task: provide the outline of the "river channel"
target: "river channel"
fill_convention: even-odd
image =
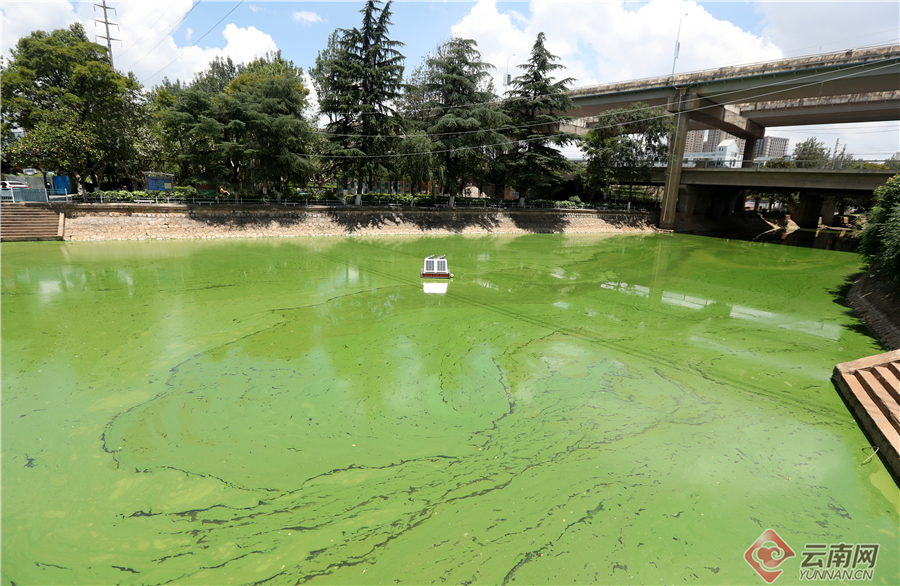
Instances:
[[[833,365],[883,351],[850,309],[838,302],[847,278],[862,269],[861,257],[852,253],[682,235],[523,235],[2,244],[2,579],[4,584],[414,584],[437,583],[765,584],[744,555],[767,529],[773,529],[794,554],[778,564],[779,584],[798,583],[809,546],[879,546],[869,559],[873,585],[900,583],[900,502],[896,486],[830,381]],[[422,258],[446,254],[453,280],[421,282]]]

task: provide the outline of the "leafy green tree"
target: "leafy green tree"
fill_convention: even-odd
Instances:
[[[301,69],[275,52],[236,68],[240,73],[226,85],[222,92],[211,93],[199,85],[191,85],[188,90],[159,88],[157,94],[160,103],[168,104],[160,116],[167,133],[178,138],[178,161],[181,166],[181,175],[191,181],[214,183],[226,182],[245,191],[260,188],[265,192],[272,190],[280,196],[291,182],[304,184],[315,170],[303,153],[308,151],[310,128],[304,114],[307,104],[308,91],[303,84]]]
[[[639,101],[630,107],[607,111],[600,116],[595,127],[588,133],[582,145],[587,160],[585,178],[588,185],[595,189],[605,188],[614,183],[621,185],[629,184],[633,190],[634,184],[647,178],[651,167],[664,164],[667,160],[667,139],[673,128],[671,117],[663,108],[652,108]]]
[[[93,133],[97,139],[97,147],[88,153],[88,162],[96,182],[108,164],[115,163],[129,153],[122,148],[126,141],[122,135],[136,104],[141,99],[140,86],[133,75],[123,76],[112,68],[105,48],[89,41],[81,25],[73,24],[67,29],[56,30],[50,33],[36,31],[18,41],[16,48],[11,50],[12,58],[4,71],[0,92],[4,120],[28,132],[39,124],[46,112],[64,108],[75,115],[75,124],[84,127],[82,131]]]
[[[402,123],[393,106],[401,95],[404,56],[397,49],[403,44],[388,37],[392,4],[389,0],[381,9],[381,0],[368,0],[360,12],[363,16],[361,27],[342,31],[332,37],[329,47],[320,55],[313,73],[318,87],[324,89],[319,96],[320,112],[329,118],[328,130],[332,133],[335,146],[333,155],[346,162],[341,165],[348,176],[355,173],[373,183],[376,176],[386,174],[383,156],[390,153],[394,147],[397,135],[402,134]]]
[[[167,134],[177,137],[178,153],[175,158],[181,169],[181,176],[185,181],[213,184],[230,178],[230,170],[225,161],[220,145],[224,137],[224,128],[221,111],[213,96],[202,90],[196,89],[188,89],[179,94],[174,104],[161,114],[161,122]]]
[[[796,168],[794,161],[788,160],[783,157],[779,157],[781,158],[772,159],[766,162],[764,166],[766,168]]]
[[[432,111],[428,110],[427,103],[437,103],[437,97],[428,94],[427,85],[434,75],[433,71],[426,62],[416,67],[408,77],[403,86],[403,93],[398,103],[398,110],[408,130],[426,130],[433,115]]]
[[[417,193],[419,184],[431,181],[432,172],[434,143],[424,131],[412,131],[406,135],[399,145],[398,151],[400,155],[398,165],[401,176],[409,180],[412,193]]]
[[[792,157],[792,161],[794,162],[797,168],[823,168],[830,167],[830,150],[824,146],[824,143],[817,141],[815,137],[811,137],[795,146]]]
[[[900,175],[894,175],[886,184],[875,191],[875,205],[867,214],[864,228],[860,236],[860,251],[866,255],[873,264],[880,264],[884,272],[895,279],[900,279]]]
[[[229,142],[222,145],[230,166],[235,170],[240,161],[252,161],[254,181],[281,194],[289,182],[305,184],[314,170],[309,160],[298,153],[305,152],[310,129],[304,117],[308,92],[302,81],[302,70],[281,57],[279,52],[254,61],[230,84],[222,100],[223,109],[227,116],[223,129]],[[235,179],[240,179],[237,171],[233,171]]]
[[[522,66],[524,73],[512,80],[511,87],[503,104],[503,110],[510,118],[515,129],[508,133],[514,142],[514,146],[505,157],[513,185],[522,191],[553,193],[564,181],[562,174],[574,168],[558,149],[577,140],[575,133],[559,132],[559,124],[572,118],[564,113],[574,108],[574,104],[565,92],[574,78],[565,78],[558,81],[550,74],[565,67],[555,62],[558,58],[545,48],[545,36],[542,31],[537,37],[527,63]]]
[[[215,95],[223,93],[229,85],[236,79],[243,69],[241,66],[234,64],[230,57],[226,57],[216,56],[203,71],[196,73],[192,81],[188,86],[192,89],[202,90],[210,95]]]
[[[12,143],[9,148],[12,155],[23,166],[33,167],[41,170],[46,184],[48,171],[57,171],[70,176],[79,182],[85,178],[90,170],[89,158],[98,147],[99,140],[88,125],[77,123],[75,114],[69,108],[62,108],[58,110],[45,112],[40,115],[40,120],[26,135]]]
[[[494,67],[482,61],[475,40],[455,38],[441,45],[427,61],[427,77],[421,91],[427,99],[423,104],[423,112],[428,113],[427,130],[434,143],[435,154],[441,164],[439,174],[441,183],[452,194],[462,193],[468,183],[481,183],[498,149],[506,148],[511,142],[499,131],[510,119],[493,103],[496,97],[491,90],[489,70]]]

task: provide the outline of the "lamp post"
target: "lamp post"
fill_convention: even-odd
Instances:
[[[679,44],[680,34],[680,29],[682,22],[684,16],[688,16],[686,12],[679,20],[678,30],[677,34],[673,62],[672,75],[674,75],[675,65],[677,59],[679,55],[680,43]]]
[[[508,72],[509,60],[511,56],[516,56],[516,54],[511,54],[511,55],[507,57],[506,68],[506,73],[504,79],[504,86],[508,88],[509,82],[509,76]]]

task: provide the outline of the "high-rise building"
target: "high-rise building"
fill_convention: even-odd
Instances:
[[[710,129],[707,133],[703,148],[703,152],[714,152],[719,143],[726,139],[723,137],[728,134],[719,129]]]
[[[788,138],[772,137],[767,136],[757,141],[754,154],[755,158],[759,157],[772,158],[781,158],[786,156],[789,142]]]
[[[706,132],[705,130],[695,130],[693,131],[689,131],[686,136],[685,152],[702,152],[704,149],[704,139]]]

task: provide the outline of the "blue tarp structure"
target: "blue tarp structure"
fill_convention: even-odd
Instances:
[[[70,178],[66,176],[53,176],[53,188],[56,193],[60,193],[71,194]]]

